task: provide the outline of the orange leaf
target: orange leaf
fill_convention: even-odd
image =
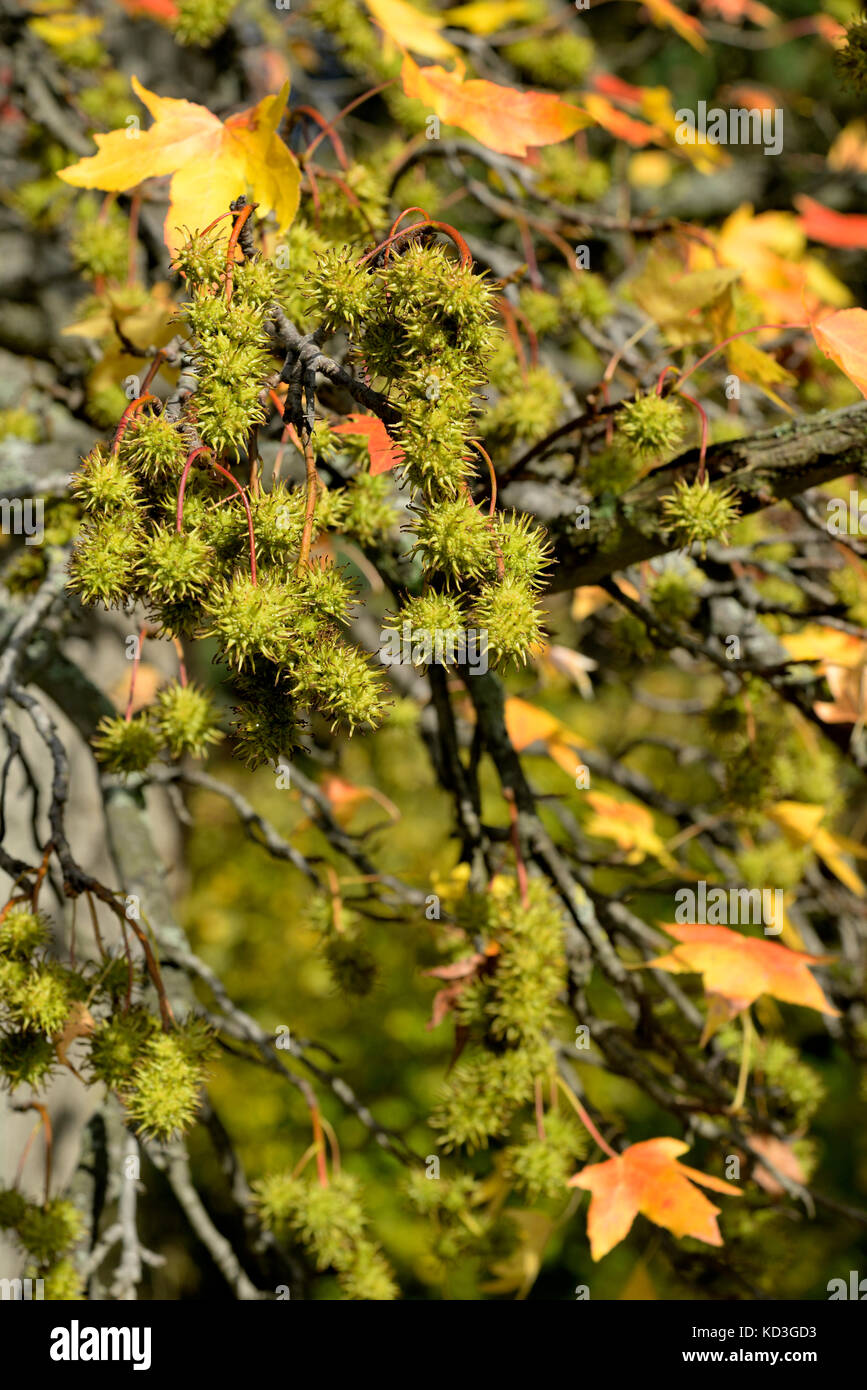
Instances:
[[[698,1184],[728,1195],[742,1195],[736,1186],[678,1163],[678,1157],[689,1151],[689,1145],[675,1138],[656,1138],[632,1145],[615,1158],[583,1168],[569,1180],[569,1185],[587,1190],[592,1194],[587,1224],[592,1259],[598,1261],[627,1236],[636,1215],[640,1213],[679,1237],[689,1236],[715,1246],[723,1244],[716,1218],[719,1211],[693,1184]]]
[[[382,421],[376,417],[357,414],[350,414],[344,423],[332,426],[332,433],[363,436],[367,436],[370,459],[370,473],[374,476],[389,471],[402,462],[405,456],[404,452],[389,436]]]
[[[83,1001],[75,1001],[61,1031],[52,1039],[58,1061],[78,1075],[76,1069],[68,1059],[67,1052],[72,1043],[78,1038],[91,1035],[96,1025],[93,1017]]]
[[[723,926],[707,924],[687,925],[662,923],[662,929],[680,943],[669,952],[648,962],[650,966],[676,973],[701,973],[706,992],[724,1001],[726,1014],[731,1018],[748,1007],[762,995],[770,995],[782,1001],[812,1008],[830,1015],[838,1015],[809,971],[810,967],[826,963],[828,957],[817,957],[793,950],[777,942],[744,936]]]
[[[663,138],[664,132],[659,126],[646,124],[620,111],[604,96],[588,92],[583,98],[584,108],[595,121],[613,136],[637,147],[641,147]]]
[[[175,0],[120,0],[122,7],[133,17],[148,17],[168,23],[175,20],[179,17],[179,10]]]
[[[862,249],[867,247],[867,216],[855,214],[842,214],[805,195],[797,195],[793,201],[801,214],[800,225],[807,238],[833,247]]]
[[[320,788],[333,807],[337,819],[342,820],[348,819],[360,803],[367,799],[375,800],[386,812],[394,822],[400,818],[400,811],[386,796],[375,788],[358,786],[333,775],[323,779],[320,784]]]
[[[670,26],[697,51],[702,52],[707,50],[703,26],[697,19],[684,13],[670,0],[644,0],[654,22],[657,27]]]
[[[288,100],[288,82],[276,96],[266,97],[255,106],[228,118],[225,124],[204,106],[151,93],[133,76],[131,85],[155,120],[148,131],[121,130],[94,136],[99,151],[58,172],[72,186],[124,192],[148,178],[171,175],[169,207],[164,230],[167,247],[175,252],[189,236],[180,228],[201,229],[223,213],[238,196],[250,188],[261,216],[274,209],[281,232],[289,226],[298,207],[300,175],[295,158],[276,133]]]
[[[401,75],[406,95],[420,100],[445,123],[463,129],[493,151],[515,156],[525,156],[529,147],[558,143],[590,123],[588,116],[576,106],[567,103],[554,93],[522,92],[483,80],[463,81],[463,65],[450,72],[439,66],[419,68],[408,54],[404,58]]]
[[[867,312],[859,308],[839,310],[818,322],[811,323],[813,335],[818,346],[825,355],[831,358],[867,398]]]

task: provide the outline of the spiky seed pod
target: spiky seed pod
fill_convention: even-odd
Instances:
[[[456,643],[466,630],[466,616],[458,598],[452,595],[429,592],[408,599],[401,610],[389,622],[403,634],[408,622],[413,653],[417,650],[425,654],[418,659],[426,662],[431,651],[436,654],[438,637],[440,650],[447,656],[449,640]]]
[[[569,1177],[574,1170],[576,1161],[586,1157],[589,1150],[587,1138],[569,1118],[549,1110],[544,1119],[545,1139],[540,1138],[534,1124],[523,1125],[523,1137],[521,1143],[507,1147],[504,1156],[504,1174],[527,1200],[528,1204],[533,1205],[541,1198],[553,1199],[562,1198]]]
[[[544,633],[535,597],[525,582],[507,578],[483,584],[474,603],[475,625],[487,634],[487,648],[498,663],[525,663],[533,647],[542,640]]]
[[[262,492],[250,500],[256,538],[257,555],[262,563],[287,566],[291,557],[297,554],[304,528],[305,502],[304,489],[290,488],[283,484],[279,484],[266,493]],[[234,518],[236,525],[235,545],[246,544],[247,528],[242,509],[232,508],[229,513]]]
[[[687,621],[695,615],[699,604],[698,592],[701,582],[701,576],[671,568],[665,568],[652,583],[648,595],[650,603],[659,614],[669,621]]]
[[[378,288],[367,267],[358,265],[356,256],[349,247],[328,249],[320,258],[317,266],[308,278],[307,293],[310,300],[310,312],[321,321],[326,331],[333,332],[344,325],[354,332],[371,315]]]
[[[187,753],[196,758],[204,757],[210,745],[219,741],[224,736],[217,726],[217,717],[211,695],[192,684],[183,685],[174,682],[158,691],[154,713],[158,731],[172,758],[177,759]]]
[[[236,457],[240,455],[253,428],[263,424],[267,417],[259,398],[267,372],[262,369],[254,378],[245,377],[235,381],[222,381],[214,375],[196,392],[195,421],[202,440],[219,456],[224,454]]]
[[[284,1178],[267,1179],[256,1184],[257,1205],[264,1224],[276,1232],[295,1232],[313,1257],[317,1268],[346,1268],[352,1265],[356,1244],[364,1238],[366,1223],[357,1181],[343,1169],[334,1175],[327,1188]]]
[[[149,1037],[121,1094],[127,1112],[140,1134],[166,1142],[174,1135],[189,1128],[199,1107],[205,1074],[204,1063],[211,1049],[209,1036],[198,1019],[190,1019],[178,1031],[154,1033]]]
[[[121,459],[139,473],[141,477],[151,483],[171,478],[179,479],[186,457],[187,449],[182,436],[176,427],[163,415],[139,415],[131,422],[122,439],[119,451]]]
[[[170,527],[157,527],[151,533],[140,562],[140,569],[146,583],[149,597],[156,602],[174,602],[202,594],[214,577],[214,553],[204,536],[197,530],[185,530],[180,533]]]
[[[363,1241],[356,1244],[354,1261],[338,1272],[338,1283],[346,1299],[357,1301],[392,1301],[396,1299],[399,1291],[387,1260],[376,1245],[368,1241]]]
[[[0,1229],[4,1230],[17,1227],[27,1211],[28,1203],[25,1197],[15,1188],[0,1188]]]
[[[97,446],[83,462],[80,470],[71,476],[70,487],[73,495],[81,501],[86,511],[96,511],[129,512],[134,518],[142,497],[135,479],[116,455],[111,455],[102,446]]]
[[[297,665],[295,689],[336,726],[344,723],[350,733],[362,725],[375,726],[381,719],[384,707],[382,674],[374,670],[366,658],[357,650],[346,646],[336,636],[324,639],[307,652]]]
[[[358,472],[345,491],[346,506],[340,524],[340,529],[357,540],[363,546],[370,546],[389,532],[397,518],[397,511],[391,499],[392,486],[387,474],[373,475],[367,472]]]
[[[563,385],[552,372],[542,367],[533,367],[500,397],[494,406],[485,411],[479,426],[485,437],[503,443],[522,441],[533,442],[543,436],[553,428],[562,408],[563,396]]]
[[[416,541],[412,550],[419,553],[426,570],[441,574],[449,581],[479,578],[489,570],[493,548],[493,540],[483,515],[465,495],[453,499],[447,498],[423,511],[416,526]]]
[[[700,481],[696,479],[691,483],[683,479],[677,479],[673,493],[663,499],[662,510],[666,525],[673,531],[685,549],[697,543],[705,554],[707,542],[713,540],[727,542],[729,529],[740,517],[740,505],[735,490],[729,487],[711,487],[709,477]]]
[[[238,0],[177,0],[177,14],[171,19],[171,28],[179,44],[190,46],[194,45],[209,46],[222,34],[226,27]]]
[[[108,771],[123,775],[144,771],[156,756],[160,746],[160,739],[150,720],[149,712],[142,712],[127,720],[121,716],[103,716],[97,728],[97,733],[92,742],[96,758]]]
[[[45,1301],[81,1301],[84,1297],[84,1285],[81,1273],[70,1259],[60,1259],[43,1273],[43,1297]]]
[[[113,1090],[119,1090],[127,1083],[136,1065],[143,1055],[146,1043],[159,1027],[157,1020],[142,1006],[134,1005],[125,1012],[117,1012],[108,1020],[99,1024],[90,1041],[89,1066],[94,1076]]]
[[[254,769],[266,763],[276,765],[300,746],[302,730],[288,692],[284,690],[264,694],[251,683],[249,690],[239,681],[239,692],[244,698],[244,703],[234,707],[231,733],[235,743],[235,754],[249,767]]]
[[[49,1036],[59,1031],[68,1017],[72,1004],[86,993],[84,978],[54,961],[42,960],[34,964],[4,958],[0,960],[0,993],[9,1018],[16,1027],[38,1031]]]
[[[851,22],[846,28],[846,43],[834,50],[834,67],[848,88],[861,92],[867,89],[867,20],[860,18]]]
[[[236,265],[233,275],[233,301],[236,297],[240,304],[249,305],[257,309],[269,306],[278,296],[280,273],[273,262],[260,258],[255,260],[248,260]]]
[[[57,1060],[54,1046],[44,1033],[34,1028],[0,1033],[0,1073],[6,1086],[12,1091],[23,1084],[37,1090],[47,1084],[54,1071]]]
[[[532,588],[542,588],[546,581],[546,575],[551,565],[552,548],[544,530],[525,515],[517,513],[506,514],[501,512],[494,517],[494,532],[504,564],[506,577]]]
[[[250,574],[239,573],[217,585],[203,606],[211,621],[206,633],[216,637],[220,652],[229,665],[242,671],[259,657],[277,663],[286,656],[286,643],[296,627],[301,603],[299,594],[271,574],[261,575],[259,584],[253,584]]]
[[[84,602],[91,605],[101,603],[107,608],[122,605],[137,592],[139,583],[137,567],[141,554],[144,534],[141,528],[102,519],[87,526],[81,531],[69,565],[69,588],[78,593]]]
[[[398,255],[392,255],[377,273],[387,290],[394,312],[406,319],[427,319],[447,325],[455,333],[455,341],[469,353],[480,352],[492,342],[491,324],[495,294],[488,276],[475,271],[471,263],[465,266],[456,264],[451,253],[440,243],[430,246],[415,241]]]
[[[411,400],[404,406],[401,423],[396,433],[397,442],[404,453],[401,467],[412,488],[421,492],[426,499],[435,500],[442,494],[455,498],[465,481],[473,475],[475,466],[470,460],[464,421],[452,411],[447,400],[440,397],[434,402]]]
[[[680,407],[673,399],[653,394],[638,396],[635,400],[624,405],[616,416],[617,427],[628,441],[634,453],[643,460],[655,459],[675,449],[681,441],[684,433],[684,423]]]
[[[499,1055],[484,1050],[466,1054],[453,1070],[430,1120],[431,1127],[442,1132],[437,1142],[448,1152],[462,1146],[471,1153],[487,1146],[492,1138],[507,1131],[516,1110],[532,1098],[535,1077],[550,1069],[552,1055],[549,1047],[547,1055],[519,1050],[508,1051]]]
[[[5,916],[0,924],[0,955],[17,959],[27,959],[49,944],[51,934],[48,922],[43,914],[34,910],[25,904],[16,904]]]
[[[206,236],[190,232],[185,243],[174,254],[172,267],[175,272],[184,276],[202,294],[202,286],[219,284],[225,267],[228,233],[222,228]]]
[[[299,577],[300,592],[316,617],[328,623],[336,622],[347,623],[350,619],[350,610],[356,598],[357,587],[344,571],[324,561],[318,564],[314,563]]]
[[[70,242],[70,250],[77,269],[84,275],[91,279],[102,277],[109,280],[122,282],[126,275],[129,250],[127,220],[116,216],[110,216],[103,221],[90,219],[75,231]]]
[[[378,973],[376,961],[362,941],[332,932],[323,943],[323,954],[334,985],[339,993],[359,998],[367,997],[374,988]]]
[[[16,1233],[19,1243],[40,1265],[48,1263],[74,1245],[81,1236],[84,1220],[82,1212],[70,1201],[55,1197],[42,1207],[30,1203],[16,1226]]]

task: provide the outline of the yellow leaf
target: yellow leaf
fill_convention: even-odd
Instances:
[[[472,0],[472,2],[454,7],[441,12],[440,17],[447,26],[463,28],[479,36],[487,36],[519,20],[532,18],[535,8],[528,0]]]
[[[740,378],[757,386],[776,404],[786,410],[792,409],[771,388],[778,384],[792,387],[797,385],[797,378],[778,363],[772,356],[744,338],[738,338],[726,346],[726,358],[730,371]]]
[[[79,42],[84,39],[95,37],[103,29],[103,19],[70,13],[64,13],[42,18],[34,18],[28,21],[28,27],[40,38],[51,46],[59,48]]]
[[[458,50],[439,34],[444,22],[443,17],[431,15],[418,10],[404,0],[365,0],[365,4],[376,22],[388,37],[401,49],[409,49],[423,56],[434,58],[453,58],[457,56]]]
[[[203,228],[228,209],[231,202],[249,189],[257,203],[260,217],[274,210],[280,231],[289,227],[298,205],[300,175],[295,158],[276,134],[288,97],[288,81],[278,95],[266,97],[254,107],[228,118],[225,123],[204,107],[182,99],[161,97],[147,90],[133,76],[132,86],[155,120],[150,129],[136,133],[127,130],[94,136],[99,152],[59,172],[60,177],[73,186],[123,192],[148,178],[171,175],[170,202],[165,227],[166,244],[176,252],[191,231]]]
[[[826,812],[824,806],[788,801],[782,801],[775,804],[769,811],[770,818],[781,828],[792,844],[810,847],[825,863],[835,876],[858,897],[867,896],[867,889],[859,876],[843,858],[843,852],[867,859],[867,848],[842,835],[830,832],[820,826]]]

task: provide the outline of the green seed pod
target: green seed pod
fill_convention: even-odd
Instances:
[[[127,720],[121,716],[103,716],[97,728],[97,734],[92,743],[97,760],[105,766],[108,771],[122,775],[144,771],[157,754],[160,746],[160,738],[151,723],[148,712],[142,712]]]

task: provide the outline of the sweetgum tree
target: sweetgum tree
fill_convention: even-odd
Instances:
[[[257,0],[97,0],[73,10],[59,3],[4,11],[5,194],[3,505],[0,1054],[9,1135],[0,1204],[8,1266],[44,1280],[46,1297],[431,1298],[622,1296],[813,1297],[856,1263],[865,1184],[863,803],[867,582],[858,489],[867,419],[867,312],[861,309],[865,220],[855,208],[867,152],[858,94],[864,71],[863,26],[842,12],[725,4],[585,10],[532,0],[421,9],[399,0],[314,0],[291,13]],[[56,1149],[59,1106],[74,1117]]]

